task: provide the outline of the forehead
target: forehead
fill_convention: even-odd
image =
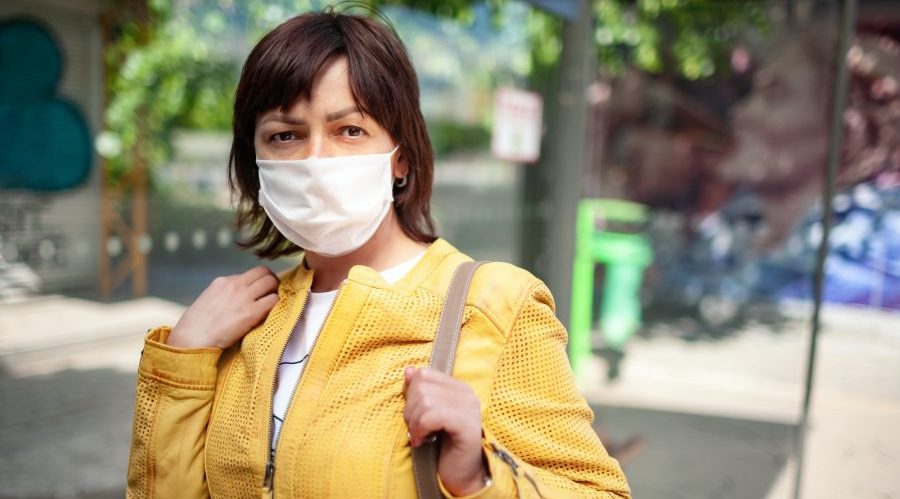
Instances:
[[[339,57],[326,65],[322,69],[316,76],[310,88],[309,97],[301,93],[287,108],[276,107],[263,113],[259,118],[282,115],[317,113],[331,113],[351,107],[355,107],[356,103],[349,80],[348,65],[345,57]]]
[[[336,58],[325,66],[314,79],[310,93],[310,100],[314,103],[319,100],[326,99],[354,99],[350,85],[348,65],[346,57],[341,56]]]

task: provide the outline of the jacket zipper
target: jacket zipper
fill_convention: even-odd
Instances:
[[[277,372],[270,391],[270,414],[268,420],[268,438],[269,450],[263,486],[268,495],[274,499],[274,482],[276,454],[282,435],[280,432],[273,446],[271,445],[274,429],[272,422],[272,416],[274,412],[274,398],[277,381]],[[344,279],[338,288],[335,296],[331,303],[325,319],[310,349],[308,358],[302,369],[294,390],[290,396],[285,414],[286,416],[292,406],[295,394],[301,383],[306,371],[306,367],[312,359],[312,355],[322,333],[347,279]],[[308,290],[300,311],[295,319],[287,340],[282,347],[279,356],[280,361],[292,337],[297,325],[305,310],[311,291]],[[284,421],[281,426],[284,427]]]
[[[272,441],[274,429],[272,422],[272,416],[274,413],[274,396],[278,378],[277,373],[277,368],[278,364],[276,364],[276,372],[270,392],[270,412],[267,425],[267,433],[268,437],[266,444],[269,449],[264,478],[263,486],[270,497],[273,496],[273,484],[275,467],[274,462],[274,449],[272,446]],[[305,311],[306,306],[309,300],[309,294],[311,291],[307,290],[306,295],[303,299],[300,310],[293,322],[288,338],[281,348],[278,360],[280,362],[286,348],[289,343],[299,321]]]

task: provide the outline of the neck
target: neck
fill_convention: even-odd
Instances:
[[[315,271],[311,291],[316,292],[330,291],[338,288],[340,284],[347,276],[351,268],[356,265],[364,265],[377,271],[381,271],[401,263],[413,257],[427,248],[427,244],[414,241],[405,234],[399,224],[395,212],[391,210],[370,240],[361,247],[348,254],[336,257],[330,257],[306,251],[305,260],[308,266]]]

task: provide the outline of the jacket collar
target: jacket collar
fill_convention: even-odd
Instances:
[[[368,286],[395,290],[401,292],[410,293],[418,287],[434,272],[440,267],[447,257],[460,252],[444,239],[439,238],[430,245],[421,259],[401,280],[392,285],[385,281],[379,272],[367,266],[361,265],[355,265],[350,269],[348,279]],[[307,268],[305,261],[305,255],[301,255],[299,264],[292,270],[282,276],[282,284],[298,291],[308,291],[313,281],[314,270]]]

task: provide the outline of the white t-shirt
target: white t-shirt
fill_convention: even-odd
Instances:
[[[338,290],[324,292],[310,292],[304,309],[291,335],[279,364],[273,406],[273,427],[271,449],[275,447],[287,409],[312,348],[325,321],[338,292]],[[381,276],[390,284],[394,284],[405,276],[423,257],[424,251],[416,256],[398,265],[380,272]]]

